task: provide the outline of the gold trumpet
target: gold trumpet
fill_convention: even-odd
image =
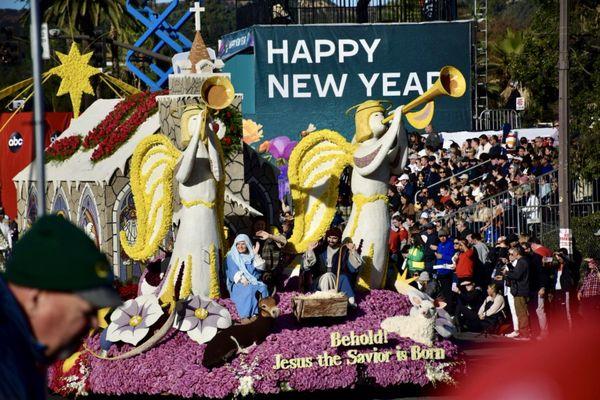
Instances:
[[[440,71],[440,75],[438,79],[431,88],[421,95],[404,106],[402,110],[405,114],[409,123],[417,129],[424,129],[432,120],[434,113],[434,104],[433,99],[441,95],[445,95],[456,98],[460,97],[465,93],[466,87],[466,82],[461,72],[456,68],[452,66],[445,66]],[[409,111],[424,103],[428,103],[421,110],[411,113]],[[393,118],[393,113],[383,120],[383,123],[389,123]]]
[[[220,110],[229,106],[235,98],[235,91],[231,82],[227,77],[221,76],[213,76],[206,79],[202,85],[200,94],[203,100],[209,108],[216,110]]]
[[[226,108],[232,103],[235,97],[235,91],[231,82],[227,77],[221,76],[213,76],[206,79],[201,86],[200,94],[203,104],[198,104],[188,105],[183,112],[181,118],[180,122],[181,142],[183,146],[187,146],[191,139],[192,133],[189,127],[189,122],[190,118],[195,117],[202,112],[202,117],[200,121],[200,140],[205,141],[206,135],[205,136],[206,121],[208,109],[219,110]]]

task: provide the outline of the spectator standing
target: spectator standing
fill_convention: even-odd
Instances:
[[[547,295],[549,288],[549,273],[550,268],[544,267],[542,257],[533,251],[530,242],[526,241],[523,245],[524,251],[530,267],[530,308],[535,310],[535,314],[537,317],[539,328],[539,337],[544,339],[548,334],[548,325],[546,312],[547,304]]]
[[[401,255],[401,249],[407,244],[408,240],[408,232],[401,223],[401,218],[399,214],[395,214],[392,218],[389,237],[388,243],[389,247],[389,252],[390,258],[395,266],[399,267],[398,263],[399,263]]]
[[[434,223],[427,223],[424,228],[425,228],[424,236],[424,257],[425,267],[427,271],[431,274],[433,271],[433,267],[436,263],[436,256],[435,254],[439,240],[435,227]]]
[[[419,274],[425,269],[424,256],[424,245],[422,237],[418,231],[414,231],[411,235],[409,240],[410,246],[408,250],[407,254],[405,258],[406,262],[406,267],[408,270],[410,276],[414,276]]]
[[[456,222],[457,235],[457,239],[467,239],[468,235],[472,235],[472,231],[468,228],[466,221],[462,219],[458,219]]]
[[[425,132],[427,136],[425,140],[425,145],[431,147],[435,152],[443,147],[443,141],[440,135],[434,130],[432,125],[430,124],[425,127]]]
[[[481,159],[481,155],[484,154],[488,154],[492,146],[491,145],[487,136],[487,135],[482,134],[479,138],[480,144],[479,142],[479,147],[477,153],[477,158]]]
[[[439,240],[435,254],[436,258],[436,264],[434,267],[438,281],[439,281],[441,293],[445,300],[450,306],[450,310],[452,307],[452,286],[454,274],[453,271],[454,268],[452,259],[455,253],[454,245],[453,241],[449,238],[449,231],[441,228],[438,234]]]
[[[396,186],[399,194],[406,196],[412,200],[415,194],[415,186],[410,180],[408,174],[404,173],[398,179]]]
[[[529,280],[529,266],[524,254],[523,249],[519,246],[509,249],[509,261],[515,266],[511,269],[505,268],[504,273],[509,282],[510,291],[514,299],[514,310],[518,323],[518,330],[505,335],[510,338],[529,338],[530,334],[530,328],[528,311],[527,306],[527,298],[530,289]]]
[[[585,274],[582,285],[578,293],[578,298],[581,303],[581,312],[584,318],[597,318],[600,311],[600,273],[598,261],[594,259],[589,258],[585,260],[587,263],[588,269]]]
[[[469,245],[467,239],[457,239],[455,242],[455,248],[458,252],[456,259],[456,268],[455,272],[459,282],[467,281],[471,281],[473,280],[475,265],[475,252],[473,248]]]
[[[475,263],[475,268],[474,279],[476,284],[481,287],[485,287],[489,283],[490,275],[489,276],[490,271],[486,267],[488,259],[489,253],[489,249],[487,245],[482,242],[482,238],[479,233],[475,232],[468,236],[469,243],[475,251],[474,257]]]
[[[560,249],[560,251],[555,253],[557,264],[554,269],[551,278],[553,292],[553,296],[551,308],[552,320],[552,325],[560,325],[566,322],[571,329],[572,325],[572,316],[575,311],[576,281],[577,272],[573,262],[569,257],[566,249]]]

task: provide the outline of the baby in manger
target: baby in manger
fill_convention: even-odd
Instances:
[[[359,268],[363,265],[363,260],[353,243],[341,244],[342,232],[337,228],[331,228],[326,233],[325,238],[326,244],[320,247],[318,243],[310,244],[303,257],[302,264],[303,270],[311,274],[313,279],[312,290],[328,291],[336,288],[336,276],[338,269],[338,264],[340,267],[339,284],[339,290],[347,296],[350,305],[355,305],[355,299],[354,286],[355,288]]]

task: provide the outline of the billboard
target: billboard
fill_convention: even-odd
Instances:
[[[404,24],[257,26],[253,28],[255,97],[254,114],[245,116],[263,125],[266,138],[282,135],[294,136],[312,123],[318,128],[335,129],[350,139],[354,130],[353,117],[343,115],[347,109],[368,99],[389,100],[394,107],[407,103],[427,90],[437,79],[440,69],[447,64],[457,67],[465,77],[468,91],[460,99],[440,98],[436,100],[433,124],[437,131],[470,130],[472,118],[471,95],[471,21]]]

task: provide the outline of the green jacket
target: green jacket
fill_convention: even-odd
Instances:
[[[411,273],[414,271],[421,271],[425,268],[424,259],[424,252],[422,246],[414,246],[409,249],[407,257],[407,267]]]

